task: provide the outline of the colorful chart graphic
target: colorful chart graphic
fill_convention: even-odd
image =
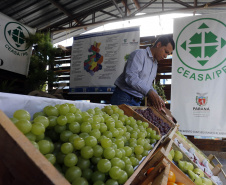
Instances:
[[[90,46],[90,47],[88,51],[93,53],[90,55],[88,55],[88,59],[84,61],[84,69],[88,72],[93,76],[95,72],[96,72],[102,69],[102,65],[101,64],[103,61],[103,56],[99,53],[100,51],[99,46],[100,48],[101,43],[96,43],[98,42],[94,41],[94,44]]]

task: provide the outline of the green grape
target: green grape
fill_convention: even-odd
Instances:
[[[100,138],[101,134],[101,133],[98,129],[94,129],[90,131],[92,132],[89,133],[90,136],[94,136],[96,139]]]
[[[64,103],[66,104],[61,104],[59,107],[59,111],[60,115],[64,115],[64,116],[68,113],[69,113],[70,108],[69,108],[68,104]]]
[[[145,142],[145,139],[141,138],[140,137],[137,141],[137,144],[143,146],[144,146]]]
[[[90,135],[87,133],[83,132],[79,134],[79,138],[80,137],[84,139],[88,137]]]
[[[92,165],[93,164],[97,164],[98,163],[101,158],[102,160],[102,157],[95,157],[95,156],[91,158]]]
[[[159,140],[160,140],[161,136],[160,135],[156,135],[155,134],[154,139]]]
[[[125,163],[125,165],[130,164],[132,165],[132,163],[129,157],[122,157],[122,159]]]
[[[131,138],[133,138],[137,139],[138,135],[139,134],[135,131],[132,131],[131,134]]]
[[[93,148],[95,158],[96,157],[101,157],[103,153],[103,148],[99,145],[95,145]]]
[[[117,129],[119,132],[119,136],[122,136],[124,133],[125,132],[124,129],[120,128],[117,128]]]
[[[45,116],[45,113],[43,112],[36,112],[35,114],[34,112],[33,119],[34,119],[39,116]]]
[[[75,122],[77,122],[81,124],[82,122],[82,115],[78,113],[73,114],[75,115]]]
[[[69,108],[69,113],[75,113],[77,110],[76,106],[73,104],[68,104]]]
[[[68,123],[73,123],[75,120],[75,115],[72,113],[68,113],[66,114],[67,122]]]
[[[34,133],[28,132],[28,133],[24,135],[31,141],[35,141],[36,139],[36,135],[32,134]]]
[[[128,140],[130,139],[130,135],[132,135],[128,132],[125,132],[124,137],[125,135],[127,141]]]
[[[100,123],[101,121],[101,116],[99,115],[95,115],[94,114],[93,119],[94,124],[95,122]]]
[[[36,135],[36,142],[37,142],[44,139],[45,138],[45,134],[43,133],[44,134]]]
[[[39,116],[37,117],[32,121],[35,123],[39,122],[43,124],[45,127],[46,129],[49,125],[49,119],[47,117],[43,116]]]
[[[118,119],[123,123],[125,123],[126,119],[127,118],[123,115],[119,115],[119,118]]]
[[[59,116],[59,112],[57,108],[53,106],[46,106],[44,109],[44,113],[48,116],[54,116],[58,117]]]
[[[21,109],[17,110],[16,110],[13,115],[13,117],[19,120],[25,120],[30,121],[30,119],[31,117],[29,112],[25,110]]]
[[[125,170],[129,178],[134,172],[134,169],[132,165],[130,164],[126,164],[125,166]]]
[[[44,155],[49,162],[54,165],[56,161],[56,157],[52,154],[46,154]]]
[[[76,166],[71,166],[73,167],[68,168],[65,173],[65,177],[68,181],[72,183],[72,182],[80,177],[81,177],[82,173],[81,169],[80,168]]]
[[[112,147],[108,147],[106,148],[105,148],[103,152],[103,156],[107,159],[111,159],[115,157],[115,151]]]
[[[57,116],[48,116],[49,122],[49,126],[47,127],[53,127],[57,125]]]
[[[107,125],[104,123],[100,123],[100,129],[99,129],[101,133],[105,133],[103,132],[107,131]]]
[[[80,177],[78,178],[72,182],[72,185],[89,185],[88,181],[84,178],[82,177]]]
[[[101,141],[101,146],[104,148],[111,147],[112,143],[111,139],[107,138],[103,138]]]
[[[95,147],[93,146],[97,145],[97,139],[93,136],[87,136],[89,137],[85,138],[85,145],[88,146]]]
[[[73,145],[76,150],[79,150],[85,146],[85,140],[83,138],[79,137],[77,138],[75,138]]]
[[[43,134],[44,134],[45,130],[45,126],[41,123],[37,122],[38,123],[33,123],[32,125],[31,132],[37,136]]]
[[[115,157],[120,158],[122,158],[122,154],[121,150],[117,149],[115,149]]]
[[[130,147],[126,146],[123,148],[125,151],[125,156],[127,157],[131,156],[132,152],[132,149]]]
[[[98,129],[99,131],[100,127],[100,123],[95,121],[94,121],[91,123],[92,129]]]
[[[139,155],[137,154],[134,156],[140,161],[143,157],[140,153]]]
[[[116,122],[115,120],[115,127],[118,128],[122,128],[123,126],[123,122],[121,120],[117,120]]]
[[[115,113],[110,116],[116,121],[118,120],[119,116],[119,115]]]
[[[122,153],[122,157],[125,157],[125,153],[126,155],[124,148],[119,148],[119,149]]]
[[[55,127],[54,125],[54,130],[56,133],[60,133],[64,131],[64,129],[65,131],[67,127],[65,126],[67,125],[56,125]]]
[[[69,129],[71,132],[76,134],[80,132],[80,124],[77,122],[73,122],[69,124]]]
[[[85,168],[87,169],[82,170],[82,177],[83,177],[89,181],[91,180],[91,178],[93,171],[89,168]]]
[[[90,166],[91,164],[89,159],[85,159],[81,157],[79,157],[78,160],[77,166],[82,170],[84,170],[90,168]]]
[[[51,145],[50,141],[46,140],[40,140],[42,141],[38,141],[39,149],[39,150],[42,154],[46,154],[50,153],[51,149]]]
[[[80,136],[76,134],[72,134],[69,138],[69,142],[73,144],[74,147],[74,140]]]
[[[113,137],[118,137],[119,136],[119,132],[116,128],[112,128],[111,130],[110,128],[110,132],[112,132]]]
[[[83,122],[81,125],[80,130],[81,128],[81,132],[85,133],[83,132],[88,133],[92,130],[92,127],[90,123],[88,122]]]
[[[144,150],[148,150],[147,151],[152,149],[153,148],[151,144],[147,143],[144,143],[143,148],[144,146]]]
[[[93,123],[93,119],[91,115],[84,115],[82,120],[84,121],[82,122],[89,122],[90,124]]]
[[[150,127],[148,126],[150,125],[146,122],[142,122],[142,125],[146,128]]]
[[[156,139],[152,139],[154,138],[150,139],[150,144],[152,144],[156,143]]]
[[[121,170],[121,174],[118,180],[118,181],[119,184],[123,184],[127,181],[128,177],[127,173],[123,170]]]
[[[33,141],[30,142],[34,145],[35,148],[39,150],[39,146],[37,142]]]
[[[86,159],[88,159],[92,157],[93,157],[93,152],[94,154],[93,148],[89,146],[85,146],[81,149],[80,153],[81,151],[81,156]]]
[[[130,156],[130,160],[133,166],[134,167],[138,165],[139,164],[139,160],[132,156],[131,158]]]
[[[63,154],[67,154],[72,152],[73,150],[73,145],[72,144],[68,142],[69,143],[65,142],[67,143],[63,143],[61,146],[61,151]]]
[[[129,146],[135,148],[133,147],[137,146],[137,143],[133,142],[130,142]]]
[[[67,156],[64,157],[64,165],[68,167],[72,167],[76,165],[78,161],[77,155],[73,153],[69,153],[65,155]]]
[[[142,154],[144,150],[143,146],[139,145],[137,145],[136,147],[135,145],[134,151],[136,155],[138,155]]]
[[[124,141],[120,139],[116,139],[115,143],[117,146],[117,148],[123,148],[124,146]]]
[[[137,136],[139,138],[143,138],[143,140],[146,136],[145,132],[139,132]]]
[[[67,124],[67,117],[64,115],[60,115],[57,119],[57,124],[62,126]]]
[[[114,166],[110,169],[109,174],[111,178],[116,180],[120,178],[121,172],[121,170],[118,166]]]
[[[92,174],[91,179],[94,184],[96,181],[103,181],[104,183],[106,176],[105,178],[105,174],[99,171],[96,171]]]
[[[105,121],[107,126],[108,130],[115,128],[115,122],[113,118],[110,118]]]
[[[112,132],[110,131],[106,131],[102,134],[108,138],[112,138],[113,136]]]
[[[104,173],[108,172],[111,168],[111,162],[107,159],[100,159],[97,165],[97,169],[101,172]]]
[[[126,127],[128,132],[131,133],[132,133],[133,129],[133,128],[128,125]]]
[[[148,154],[148,150],[144,150],[142,154],[143,158],[144,156],[148,156],[149,152]]]
[[[117,149],[117,146],[114,142],[116,141],[113,142],[112,140],[112,144],[111,147],[115,149]],[[111,138],[114,139],[116,138]]]
[[[24,134],[26,134],[30,132],[32,128],[32,125],[30,121],[23,119],[25,120],[21,119],[15,123],[16,127]]]
[[[72,132],[68,130],[65,130],[61,132],[60,135],[60,140],[64,142],[68,142],[69,141],[69,137],[74,134]]]
[[[105,185],[119,185],[117,181],[117,180],[112,179],[108,179],[105,183]]]

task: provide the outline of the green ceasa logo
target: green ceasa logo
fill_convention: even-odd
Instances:
[[[16,22],[9,22],[5,25],[4,34],[5,38],[7,42],[5,45],[5,48],[10,52],[16,55],[20,56],[24,56],[28,55],[27,50],[30,48],[26,45],[26,41],[25,38],[29,36],[29,31],[22,25]]]
[[[226,26],[223,22],[216,19],[210,18],[202,18],[191,22],[182,29],[178,36],[176,40],[176,53],[178,57],[182,64],[177,70],[178,73],[183,75],[183,77],[193,80],[204,81],[213,80],[221,77],[226,71],[226,63],[225,65],[226,57]]]

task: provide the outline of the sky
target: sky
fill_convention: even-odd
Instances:
[[[82,34],[87,34],[89,33],[105,31],[111,30],[136,26],[140,26],[140,37],[152,36],[159,35],[168,34],[172,34],[173,32],[173,20],[176,18],[180,18],[189,16],[193,16],[193,14],[187,14],[171,13],[173,14],[168,14],[143,18],[139,18],[131,20],[123,21],[112,23],[106,24],[104,25],[91,30],[84,33]],[[64,41],[55,44],[53,45],[57,47],[58,45],[67,46],[72,46],[73,42],[73,37],[70,38]],[[148,21],[151,24],[147,24]]]

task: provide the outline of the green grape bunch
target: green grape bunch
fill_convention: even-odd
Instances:
[[[149,127],[149,123],[136,120],[130,116],[125,115],[123,110],[114,105],[107,105],[101,109],[97,107],[83,112],[73,104],[67,103],[62,104],[49,105],[39,112],[35,113],[32,118],[27,110],[19,110],[15,111],[11,120],[20,131],[29,139],[36,149],[40,151],[52,165],[54,165],[59,172],[63,174],[66,179],[73,185],[87,185],[91,184],[98,185],[102,184],[109,185],[115,185],[124,184],[132,174],[141,161],[146,157],[160,138],[156,131]]]

